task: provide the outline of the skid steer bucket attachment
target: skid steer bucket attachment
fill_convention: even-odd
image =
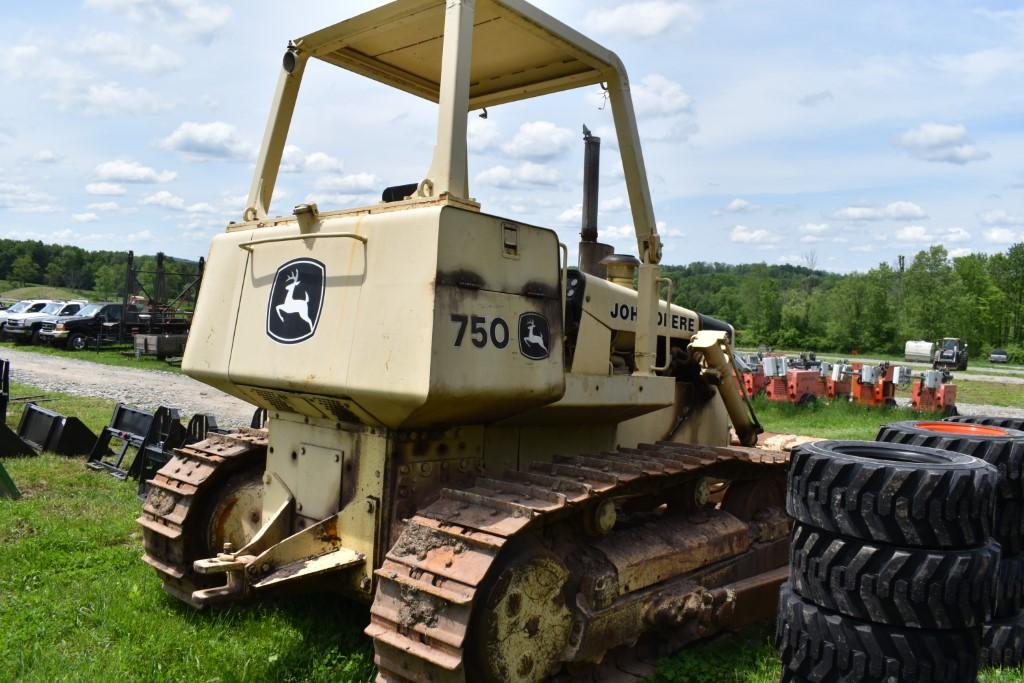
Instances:
[[[155,413],[144,411],[119,403],[114,410],[109,425],[104,427],[88,457],[87,465],[90,469],[106,472],[117,478],[124,480],[130,476],[130,470],[135,469],[136,459],[140,468],[142,464],[138,456],[151,431],[155,418]],[[129,451],[134,449],[129,460]]]
[[[15,485],[12,479],[0,462],[0,499],[6,498],[16,500],[20,498],[21,494]]]
[[[67,456],[86,455],[91,452],[97,438],[95,434],[76,417],[66,416],[28,402],[25,406],[18,428],[17,437],[36,453],[51,452]]]

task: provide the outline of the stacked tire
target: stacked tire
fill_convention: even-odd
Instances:
[[[942,422],[915,421],[899,422],[882,427],[877,438],[882,441],[923,446],[973,455],[994,465],[999,473],[993,532],[993,538],[1001,544],[1002,554],[993,601],[991,620],[983,627],[981,661],[983,666],[1016,666],[1024,662],[1024,432],[1014,428],[1024,421],[1007,418],[959,416]]]
[[[989,618],[1000,555],[999,545],[990,539],[997,473],[988,463],[971,456],[934,449],[876,442],[830,441],[802,445],[791,453],[786,510],[795,520],[791,550],[790,579],[781,589],[776,642],[783,664],[783,681],[823,683],[889,682],[960,683],[977,680],[981,627]]]

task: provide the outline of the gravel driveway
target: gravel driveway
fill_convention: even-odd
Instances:
[[[99,397],[150,410],[162,405],[177,408],[186,416],[202,412],[214,414],[220,425],[228,427],[247,426],[255,409],[253,405],[178,373],[139,369],[101,364],[89,361],[8,349],[1,356],[11,361],[11,380],[49,390],[75,395]]]
[[[250,404],[190,378],[183,374],[100,364],[89,361],[9,349],[2,355],[11,361],[12,380],[44,389],[76,395],[100,397],[147,409],[154,409],[160,405],[178,408],[185,416],[202,412],[214,414],[222,426],[248,426],[255,407]],[[995,406],[958,403],[960,414],[1024,417],[1024,409]],[[1017,384],[1010,378],[1000,378],[996,381]],[[909,405],[909,399],[898,399],[901,405]]]

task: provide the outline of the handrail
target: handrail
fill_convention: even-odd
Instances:
[[[238,245],[240,249],[248,251],[251,253],[254,247],[265,244],[309,239],[324,238],[347,238],[359,241],[365,245],[369,241],[366,236],[355,233],[311,233],[282,237],[268,238],[252,241]]]

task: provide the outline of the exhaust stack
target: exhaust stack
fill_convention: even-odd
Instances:
[[[585,146],[584,163],[582,218],[581,240],[579,244],[579,267],[582,272],[603,278],[607,278],[607,270],[602,261],[614,252],[613,246],[598,242],[598,210],[600,158],[601,139],[595,135],[584,125],[583,132]]]

